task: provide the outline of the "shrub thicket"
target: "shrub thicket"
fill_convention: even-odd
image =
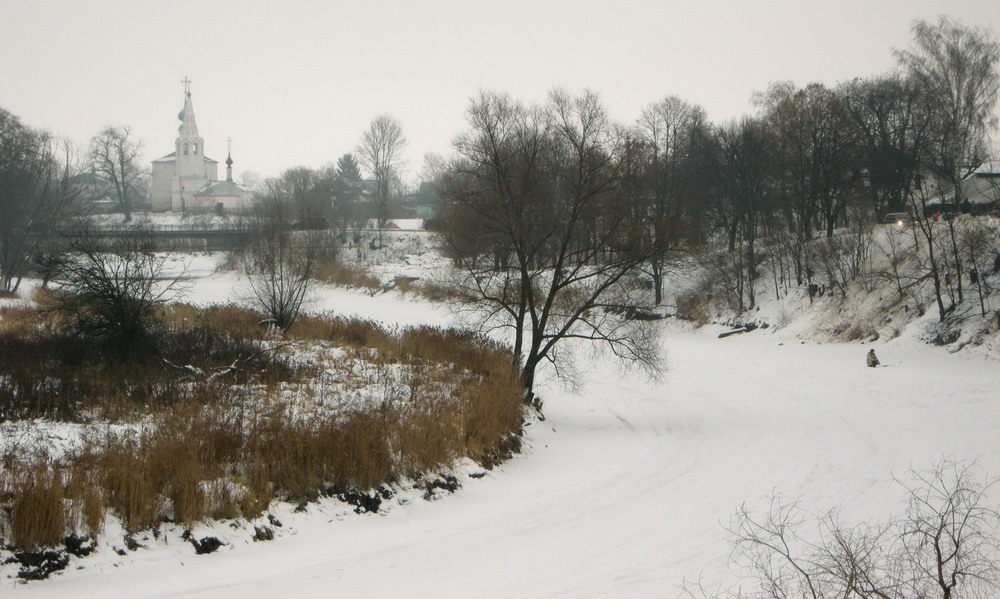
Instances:
[[[508,349],[470,333],[427,327],[389,331],[371,321],[305,316],[279,340],[261,340],[260,315],[234,306],[196,307],[172,304],[159,310],[153,355],[143,355],[131,361],[110,360],[79,336],[60,332],[25,309],[0,310],[0,419],[43,418],[86,422],[95,418],[127,421],[135,424],[93,427],[76,448],[54,457],[34,448],[7,448],[0,483],[0,499],[14,507],[0,514],[0,534],[22,549],[52,546],[70,534],[90,535],[99,532],[105,511],[111,509],[131,531],[152,527],[165,520],[189,523],[209,518],[258,517],[275,498],[304,502],[353,489],[368,490],[445,465],[464,455],[490,466],[517,448],[521,422],[521,387]],[[380,388],[385,395],[374,405],[341,403],[337,386],[310,389],[306,383],[322,377],[324,370],[283,347],[289,343],[345,347],[344,363],[367,363],[364,384]]]

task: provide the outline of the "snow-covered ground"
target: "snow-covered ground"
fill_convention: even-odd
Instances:
[[[380,515],[346,516],[323,503],[303,514],[283,513],[286,533],[272,542],[251,543],[249,535],[211,555],[197,556],[187,542],[154,543],[125,557],[92,555],[51,580],[32,584],[1,583],[0,595],[43,597],[224,597],[347,596],[390,597],[675,597],[683,580],[701,578],[708,587],[733,581],[738,573],[728,563],[730,547],[723,528],[739,503],[762,507],[772,492],[799,499],[809,513],[839,506],[846,522],[900,512],[902,491],[886,481],[912,468],[925,469],[945,456],[979,463],[985,471],[1000,476],[1000,364],[923,345],[912,334],[873,344],[886,368],[866,369],[863,358],[870,345],[802,342],[792,326],[717,339],[718,327],[692,331],[664,321],[663,345],[670,368],[658,382],[619,372],[617,364],[599,356],[581,362],[581,393],[570,393],[551,381],[543,385],[546,420],[528,426],[526,452],[441,501],[409,501]],[[322,287],[311,308],[403,323],[449,321],[445,311],[396,292],[372,297],[360,292]],[[219,274],[197,280],[192,299],[228,301],[240,286],[235,275]]]

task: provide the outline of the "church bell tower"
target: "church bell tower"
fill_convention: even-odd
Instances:
[[[184,85],[184,105],[178,117],[181,122],[178,130],[179,134],[175,142],[176,168],[176,175],[181,178],[207,179],[203,138],[199,136],[191,98],[190,80],[186,78],[182,81]]]

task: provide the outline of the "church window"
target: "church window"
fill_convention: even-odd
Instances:
[[[199,144],[195,143],[193,145],[193,154],[197,155],[198,153],[198,145]]]
[[[188,155],[189,151],[189,144],[185,143],[184,146],[184,155]]]

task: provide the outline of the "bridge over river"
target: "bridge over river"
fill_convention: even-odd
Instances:
[[[157,250],[166,251],[225,251],[247,247],[260,233],[260,227],[244,224],[223,224],[211,223],[202,225],[188,224],[166,224],[140,228],[134,228],[118,226],[110,227],[96,227],[90,230],[91,234],[100,237],[113,237],[138,231],[147,234],[155,240]]]

